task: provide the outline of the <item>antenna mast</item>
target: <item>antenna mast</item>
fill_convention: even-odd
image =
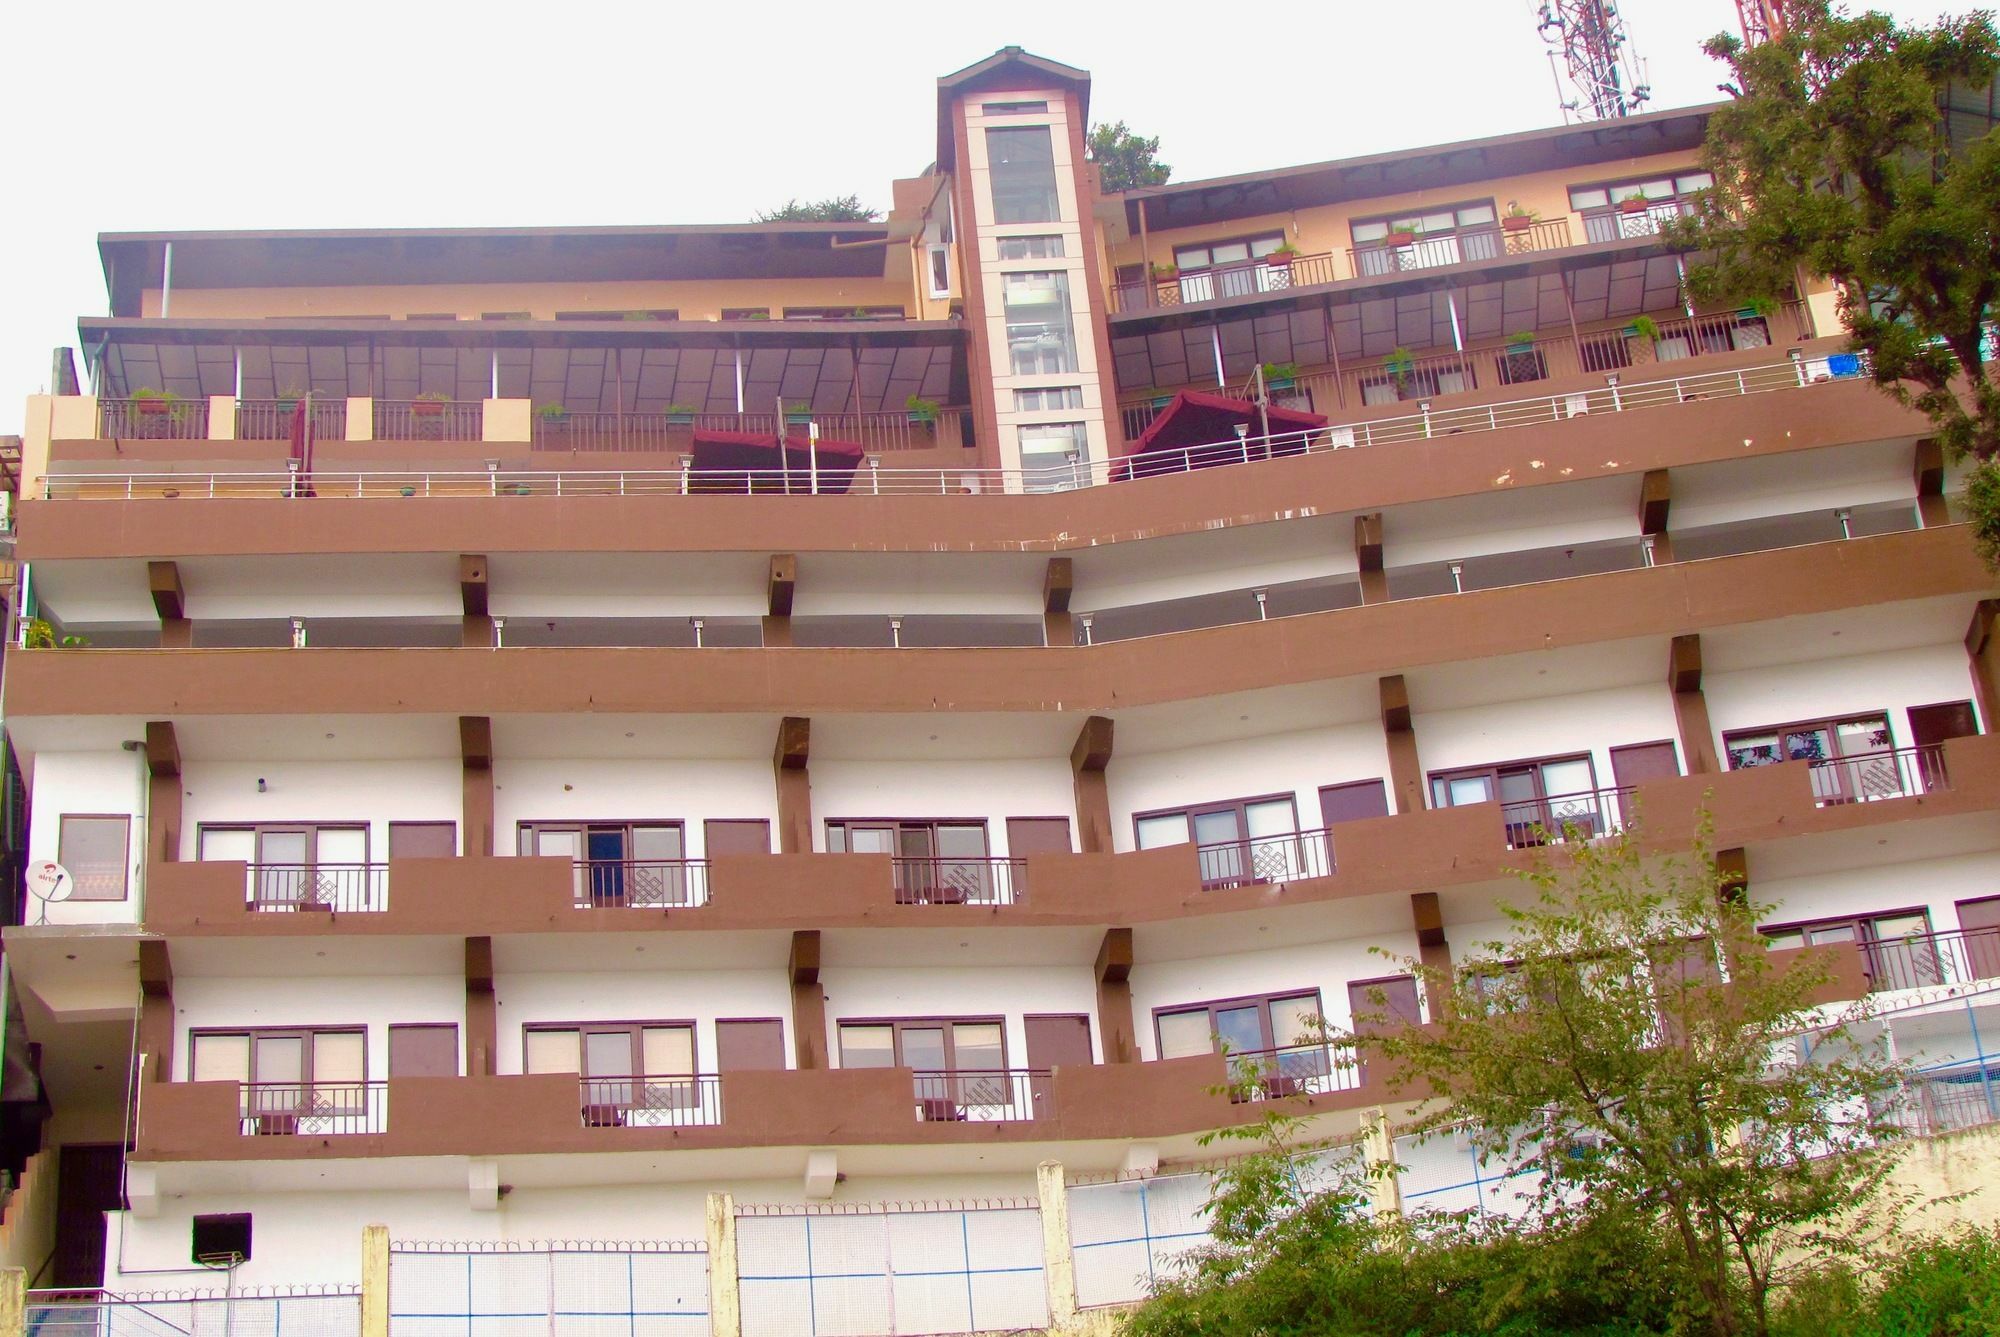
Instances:
[[[1604,120],[1632,115],[1650,96],[1643,63],[1637,56],[1613,0],[1543,0],[1538,30],[1551,47],[1551,61],[1556,70],[1560,104],[1567,120]],[[1744,4],[1772,2],[1768,0],[1740,0]]]

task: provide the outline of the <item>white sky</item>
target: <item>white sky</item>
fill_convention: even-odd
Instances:
[[[76,343],[76,318],[107,312],[95,241],[99,231],[732,222],[784,201],[850,193],[886,208],[890,179],[918,173],[932,158],[936,78],[1011,44],[1093,72],[1093,114],[1162,137],[1161,157],[1185,180],[1533,128],[1560,120],[1532,0],[1439,0],[1265,7],[1012,0],[983,13],[964,3],[635,0],[485,0],[300,0],[58,3],[0,0],[8,109],[0,123],[0,160],[9,186],[0,259],[0,432],[18,432],[24,396],[46,388],[51,349]],[[1736,20],[1731,0],[1622,0],[1628,26],[1650,69],[1655,108],[1711,101],[1721,74],[1697,44]],[[1935,18],[1940,0],[1877,0],[1902,20]]]

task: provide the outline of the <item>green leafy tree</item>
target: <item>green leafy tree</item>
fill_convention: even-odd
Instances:
[[[1950,141],[1940,108],[1953,87],[1988,83],[2000,65],[2000,46],[1990,13],[1981,10],[1926,26],[1902,26],[1881,13],[1848,14],[1821,0],[1792,0],[1789,31],[1754,48],[1725,33],[1704,44],[1708,53],[1730,65],[1732,99],[1710,118],[1706,154],[1716,185],[1669,235],[1714,257],[1690,270],[1690,289],[1701,299],[1780,292],[1801,271],[1832,276],[1853,349],[1868,354],[1873,379],[1885,392],[1926,415],[1952,458],[1974,457],[1967,502],[1987,560],[2000,563],[2000,387],[1993,378],[1990,324],[2000,293],[2000,132]]]
[[[1088,136],[1087,158],[1099,166],[1102,189],[1106,192],[1120,192],[1138,187],[1164,185],[1171,177],[1172,167],[1156,160],[1160,142],[1158,136],[1147,138],[1130,131],[1124,121],[1114,123],[1093,125]]]
[[[1506,905],[1507,939],[1468,944],[1450,974],[1405,962],[1443,1007],[1430,1024],[1350,1039],[1389,1067],[1391,1088],[1421,1099],[1420,1130],[1465,1124],[1479,1152],[1511,1171],[1541,1171],[1537,1213],[1541,1221],[1570,1232],[1605,1210],[1624,1214],[1656,1230],[1684,1305],[1711,1334],[1765,1333],[1771,1292],[1802,1266],[1864,1250],[1895,1218],[1898,1202],[1882,1186],[1898,1155],[1897,1131],[1887,1116],[1901,1071],[1858,1031],[1859,1005],[1829,1019],[1815,999],[1833,970],[1824,954],[1772,956],[1754,926],[1763,911],[1723,883],[1709,854],[1706,817],[1690,853],[1646,854],[1633,830],[1602,841],[1568,840],[1526,877],[1535,894],[1520,906]],[[1813,1034],[1810,1056],[1800,1061],[1798,1035]]]
[[[852,194],[808,202],[791,199],[777,209],[758,213],[753,221],[760,223],[793,222],[870,222],[879,219],[880,213],[863,205],[858,196]]]

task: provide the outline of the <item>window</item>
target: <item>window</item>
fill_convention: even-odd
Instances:
[[[518,831],[518,852],[523,856],[568,858],[573,864],[576,904],[589,907],[646,906],[674,907],[692,904],[683,828],[680,822],[521,822]]]
[[[929,283],[929,297],[936,299],[949,298],[951,290],[950,246],[942,244],[932,244],[927,247],[927,272]]]
[[[365,1031],[360,1028],[262,1028],[233,1031],[201,1031],[191,1033],[190,1081],[199,1082],[232,1081],[242,1084],[241,1111],[245,1133],[272,1134],[330,1131],[362,1131],[344,1126],[345,1122],[368,1111]]]
[[[1286,794],[1135,815],[1136,844],[1141,850],[1195,842],[1204,888],[1216,889],[1258,883],[1300,880],[1315,865],[1314,852],[1306,848],[1298,831],[1294,798]]]
[[[1845,943],[1857,943],[1872,990],[1924,987],[1948,982],[1948,962],[1941,959],[1926,909],[1914,908],[1764,927],[1760,931],[1771,949],[1789,949]]]
[[[1285,245],[1283,233],[1272,233],[1256,237],[1175,247],[1174,253],[1182,302],[1194,302],[1248,295],[1291,286],[1290,269],[1261,262]]]
[[[1002,274],[1003,303],[1012,374],[1019,375],[1070,374],[1079,370],[1067,275],[1057,270]]]
[[[994,102],[982,104],[982,114],[988,116],[999,116],[1023,114],[1046,114],[1048,110],[1047,101],[1017,101],[1013,102]]]
[[[979,1110],[1012,1107],[1014,1091],[1007,1069],[1003,1020],[997,1017],[982,1018],[912,1019],[841,1022],[839,1028],[840,1061],[843,1068],[910,1068],[913,1072],[918,1117],[926,1121],[961,1121],[974,1117]]]
[[[1498,216],[1491,199],[1410,214],[1353,222],[1350,228],[1358,274],[1376,275],[1492,259],[1503,253]]]
[[[700,1108],[701,1097],[692,1024],[683,1022],[648,1021],[535,1025],[524,1027],[524,1071],[530,1074],[575,1074],[579,1078],[586,1125],[617,1126],[660,1121],[645,1116]]]
[[[1053,259],[1066,258],[1065,238],[1060,235],[1034,235],[1015,237],[1004,237],[997,239],[997,258],[1003,261]]]
[[[619,311],[559,311],[554,314],[557,321],[585,321],[668,322],[680,320],[678,309],[635,309]]]
[[[995,224],[1052,222],[1061,220],[1051,132],[1048,126],[989,128],[985,132]]]
[[[367,823],[296,823],[201,825],[198,834],[198,859],[208,861],[242,861],[249,867],[249,903],[258,910],[355,909],[376,908],[374,893],[379,889],[369,861],[370,833]]]
[[[1656,235],[1663,222],[1693,211],[1691,196],[1714,185],[1710,173],[1690,172],[1572,188],[1569,192],[1570,207],[1582,215],[1587,243]]]
[[[1723,740],[1731,771],[1797,760],[1810,764],[1812,790],[1818,806],[1902,796],[1920,790],[1921,778],[1901,764],[1905,759],[1897,755],[1885,712],[1873,712],[1861,715],[1726,733]]]
[[[59,820],[58,861],[73,879],[70,899],[82,901],[120,901],[127,895],[130,860],[129,856],[130,816],[64,815]]]
[[[999,898],[989,857],[985,822],[884,819],[848,819],[827,822],[827,852],[886,854],[894,858],[895,887],[900,901],[932,903],[992,903]]]
[[[251,1259],[253,1217],[249,1212],[224,1214],[196,1214],[191,1219],[191,1260],[199,1265],[212,1266],[219,1262],[232,1259],[240,1263]]]
[[[1620,822],[1611,796],[1599,796],[1595,783],[1594,766],[1588,753],[1432,773],[1431,802],[1434,808],[1456,807],[1499,800],[1510,847],[1520,848],[1563,839],[1571,830],[1584,840],[1614,829]]]
[[[1317,989],[1297,992],[1232,999],[1159,1010],[1154,1013],[1158,1053],[1162,1060],[1194,1056],[1222,1050],[1232,1055],[1232,1076],[1239,1081],[1249,1075],[1266,1094],[1285,1095],[1323,1088],[1334,1067],[1327,1047],[1318,1040],[1317,1023],[1323,1013]]]
[[[900,320],[906,317],[905,309],[900,306],[877,306],[833,307],[783,307],[783,319],[788,320],[838,321],[847,320]]]
[[[769,308],[724,308],[719,315],[722,321],[745,321],[768,320],[770,316]]]
[[[1031,492],[1052,492],[1072,489],[1085,483],[1089,456],[1087,426],[1081,422],[1025,424],[1017,428],[1024,490]]]
[[[1014,392],[1016,412],[1033,412],[1059,410],[1079,410],[1084,407],[1083,390],[1079,387],[1050,387],[1046,388],[1018,389]]]

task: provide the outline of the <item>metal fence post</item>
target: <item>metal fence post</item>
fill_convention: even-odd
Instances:
[[[390,1253],[388,1228],[383,1225],[369,1225],[364,1227],[362,1236],[360,1318],[360,1337],[388,1337],[390,1304]]]
[[[1036,1168],[1043,1246],[1043,1264],[1051,1330],[1060,1330],[1075,1323],[1078,1309],[1071,1226],[1064,1168],[1059,1161],[1042,1161]]]
[[[742,1329],[736,1223],[733,1196],[727,1193],[709,1193],[706,1199],[706,1234],[709,1286],[710,1331],[713,1337],[741,1337]]]
[[[1403,1204],[1393,1138],[1385,1111],[1378,1106],[1362,1112],[1363,1137],[1362,1146],[1372,1207],[1378,1217],[1402,1213]]]

